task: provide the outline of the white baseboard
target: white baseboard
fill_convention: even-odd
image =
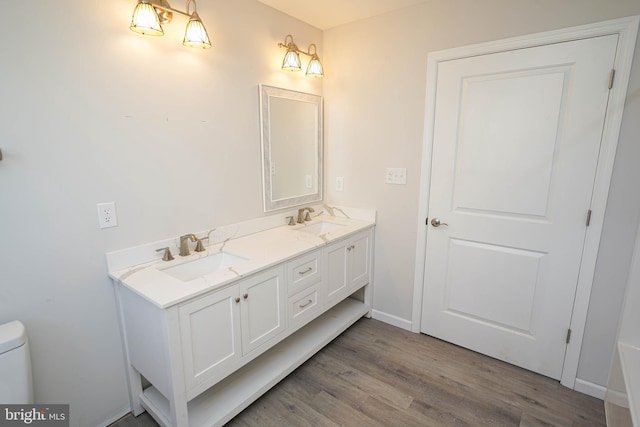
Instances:
[[[609,390],[606,397],[607,402],[611,403],[617,406],[624,408],[629,408],[629,403],[627,394],[625,393],[613,390]]]
[[[582,379],[576,378],[575,383],[574,390],[602,400],[604,400],[607,391],[606,387],[587,381]]]
[[[400,318],[396,316],[373,309],[372,312],[372,318],[406,330],[411,331],[412,327],[412,322],[408,320]]]

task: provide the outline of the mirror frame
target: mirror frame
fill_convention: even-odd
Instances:
[[[322,201],[323,191],[323,100],[322,96],[260,84],[260,108],[261,130],[262,160],[263,188],[263,199],[264,211],[267,212],[305,204]],[[272,200],[271,160],[271,120],[269,108],[269,101],[271,97],[290,99],[315,104],[317,113],[317,178],[317,191],[312,193]]]

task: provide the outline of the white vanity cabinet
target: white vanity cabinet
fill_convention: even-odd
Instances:
[[[221,375],[234,366],[242,355],[239,303],[234,302],[239,298],[237,285],[202,297],[194,301],[183,304],[179,309],[179,315],[180,333],[182,337],[181,344],[186,389],[188,394],[194,393],[198,385],[207,388],[207,384],[219,380]]]
[[[313,319],[319,313],[322,308],[323,282],[323,250],[317,250],[294,259],[286,263],[289,326],[292,331],[301,327]]]
[[[284,331],[286,326],[286,318],[284,314],[285,296],[283,268],[278,267],[253,276],[225,289],[208,294],[195,300],[181,304],[178,308],[185,379],[188,396],[195,395],[202,389],[206,389],[224,377],[237,362],[240,357],[248,354]]]
[[[124,274],[115,281],[126,360],[132,412],[137,416],[146,409],[161,426],[185,427],[220,426],[227,422],[363,316],[370,315],[372,298],[371,281],[373,224],[363,226],[333,239],[322,238],[322,243],[290,253],[283,259],[272,261],[258,269],[206,291],[189,294],[178,300],[164,304],[148,296],[155,283],[150,279],[137,288],[131,285],[131,277],[161,277],[158,269],[145,271],[138,268]],[[297,244],[311,238],[299,231],[284,229],[292,233],[291,241]],[[175,286],[190,286],[183,282],[175,282]],[[265,237],[255,236],[256,242]]]
[[[324,298],[328,301],[333,301],[342,299],[363,285],[369,282],[371,265],[371,238],[370,233],[359,233],[352,237],[329,245],[325,249],[325,256],[324,254],[326,269],[325,274],[327,281]]]
[[[279,266],[264,273],[261,273],[239,283],[241,316],[241,326],[243,355],[247,355],[286,330],[286,316],[285,305],[286,297],[283,271],[283,267]]]

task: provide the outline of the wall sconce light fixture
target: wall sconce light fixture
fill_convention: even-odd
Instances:
[[[287,49],[282,65],[282,70],[293,71],[301,71],[301,63],[299,53],[306,55],[311,57],[306,71],[306,75],[312,77],[323,77],[323,68],[316,51],[316,44],[310,44],[307,51],[300,50],[294,42],[292,35],[288,34],[285,38],[284,43],[278,43],[279,47]]]
[[[185,12],[172,8],[167,0],[139,0],[134,10],[130,27],[131,30],[145,35],[162,36],[164,33],[161,24],[165,24],[171,22],[174,12],[189,17],[183,41],[183,45],[196,48],[210,48],[211,44],[205,28],[196,10],[196,0],[188,0],[186,5],[187,11]],[[193,13],[190,13],[190,6],[193,2]]]

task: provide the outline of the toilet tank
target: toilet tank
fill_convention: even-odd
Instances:
[[[33,404],[33,386],[29,345],[25,327],[20,321],[14,321],[0,325],[0,404]]]

